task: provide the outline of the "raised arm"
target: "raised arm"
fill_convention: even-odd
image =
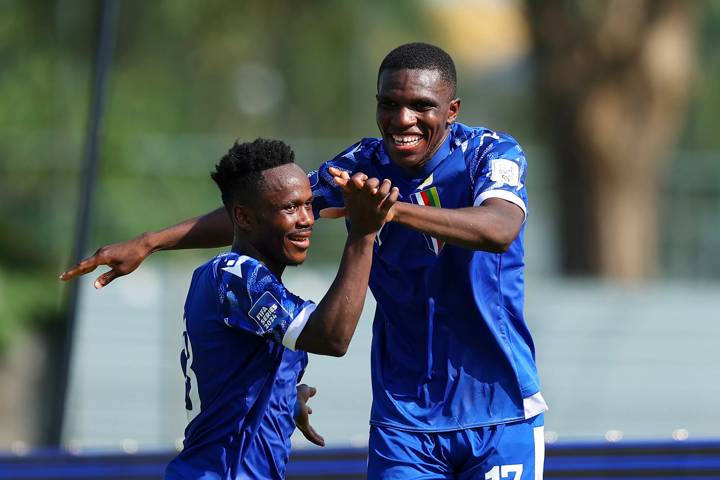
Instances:
[[[382,184],[376,179],[368,179],[363,174],[359,174],[342,187],[349,220],[351,225],[337,274],[330,288],[313,313],[297,339],[296,348],[313,353],[335,356],[341,356],[345,354],[357,325],[366,295],[372,259],[373,245],[376,233],[384,222],[388,212],[396,202],[398,195],[396,187],[391,190],[390,182],[386,179]]]
[[[92,255],[81,261],[60,275],[60,279],[66,281],[91,272],[101,265],[107,265],[112,269],[100,275],[94,282],[95,288],[101,288],[113,281],[114,279],[132,272],[152,253],[161,250],[199,248],[212,248],[231,244],[233,236],[232,224],[225,208],[219,208],[205,215],[189,219],[175,225],[156,232],[147,232],[129,240],[101,247]]]

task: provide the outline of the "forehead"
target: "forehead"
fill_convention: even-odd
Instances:
[[[442,78],[441,72],[437,70],[417,69],[400,69],[398,70],[383,70],[378,79],[378,94],[382,96],[419,96],[441,98],[449,98],[451,95],[451,88],[447,81]]]
[[[280,201],[301,196],[311,195],[310,185],[306,173],[298,165],[291,163],[268,169],[262,172],[264,186],[263,184],[262,195],[268,199]]]

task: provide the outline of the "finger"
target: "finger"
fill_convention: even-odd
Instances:
[[[365,182],[364,189],[374,195],[377,193],[380,183],[379,179],[375,178],[370,178]]]
[[[111,282],[116,278],[123,275],[116,270],[111,270],[101,275],[95,280],[94,285],[95,289],[99,289],[107,285]]]
[[[391,189],[392,185],[391,181],[389,179],[385,179],[380,186],[377,191],[378,196],[379,196],[384,199],[389,193]]]
[[[317,392],[317,389],[314,387],[309,387],[309,397],[314,397]]]
[[[97,268],[97,266],[105,264],[99,258],[97,254],[95,254],[90,257],[84,259],[66,271],[61,274],[59,278],[64,281],[69,280],[88,273],[91,272]]]
[[[306,430],[302,430],[303,434],[307,440],[314,444],[322,447],[326,445],[323,437],[316,432],[313,427],[308,424]]]
[[[312,408],[308,406],[306,406],[308,415],[310,415],[314,412],[312,412]]]
[[[296,387],[297,393],[297,397],[300,402],[304,404],[307,401],[308,397],[308,386],[305,384],[301,384]]]
[[[351,181],[358,190],[362,189],[366,180],[369,179],[367,175],[361,172],[358,172],[352,176]]]
[[[328,167],[328,172],[335,177],[340,177],[345,179],[349,179],[349,176],[347,172],[336,167]]]
[[[389,193],[384,199],[380,207],[382,211],[387,213],[397,201],[399,197],[399,190],[397,187],[393,187]]]
[[[345,217],[347,214],[346,207],[328,207],[330,208],[321,209],[319,213],[321,218],[325,218],[332,219]]]
[[[341,177],[336,177],[338,176],[332,178],[335,184],[340,186],[343,187],[347,185],[348,181],[348,179]]]

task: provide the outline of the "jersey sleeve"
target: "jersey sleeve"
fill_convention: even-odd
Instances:
[[[282,344],[291,350],[295,350],[296,341],[316,306],[313,302],[304,300],[291,293],[261,262],[246,256],[241,256],[234,258],[227,258],[220,261],[216,268],[216,274],[219,280],[219,297],[224,323],[230,327],[245,331]]]
[[[366,138],[348,148],[330,160],[322,164],[317,170],[311,171],[308,175],[313,193],[313,210],[316,217],[319,216],[319,211],[325,208],[332,207],[340,207],[344,206],[344,202],[341,189],[337,186],[333,180],[333,176],[329,173],[329,168],[334,167],[347,172],[351,175],[356,172],[361,164],[369,159],[377,145],[377,139]]]
[[[511,136],[501,133],[492,132],[480,135],[480,142],[476,150],[477,154],[471,167],[471,172],[473,187],[473,205],[478,206],[490,198],[500,198],[510,202],[521,208],[527,218],[528,208],[528,201],[525,183],[527,172],[527,164],[524,152],[521,147]]]

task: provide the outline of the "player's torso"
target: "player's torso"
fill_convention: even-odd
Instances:
[[[181,365],[185,374],[185,402],[189,423],[185,432],[184,450],[171,465],[172,469],[191,476],[199,472],[225,472],[228,478],[234,478],[238,471],[267,471],[270,479],[278,466],[285,468],[287,444],[294,428],[293,413],[296,383],[308,360],[305,352],[294,352],[273,341],[227,326],[218,305],[218,283],[214,277],[212,265],[207,264],[195,272],[186,304]],[[282,457],[276,460],[264,458],[256,461],[248,457],[248,452],[266,449],[258,443],[258,431],[263,433],[263,442],[275,446]]]
[[[507,333],[514,328],[506,310],[514,308],[501,290],[504,283],[520,286],[517,294],[522,296],[522,238],[505,254],[475,251],[451,245],[401,225],[389,223],[380,231],[375,247],[370,285],[378,304],[373,329],[373,422],[423,430],[440,430],[484,423],[492,418],[517,418],[522,400]],[[457,143],[451,138],[448,147],[448,155],[414,178],[409,178],[395,166],[378,157],[356,168],[378,178],[390,178],[400,190],[402,201],[428,206],[454,209],[472,206],[473,193],[468,158],[477,142]]]

